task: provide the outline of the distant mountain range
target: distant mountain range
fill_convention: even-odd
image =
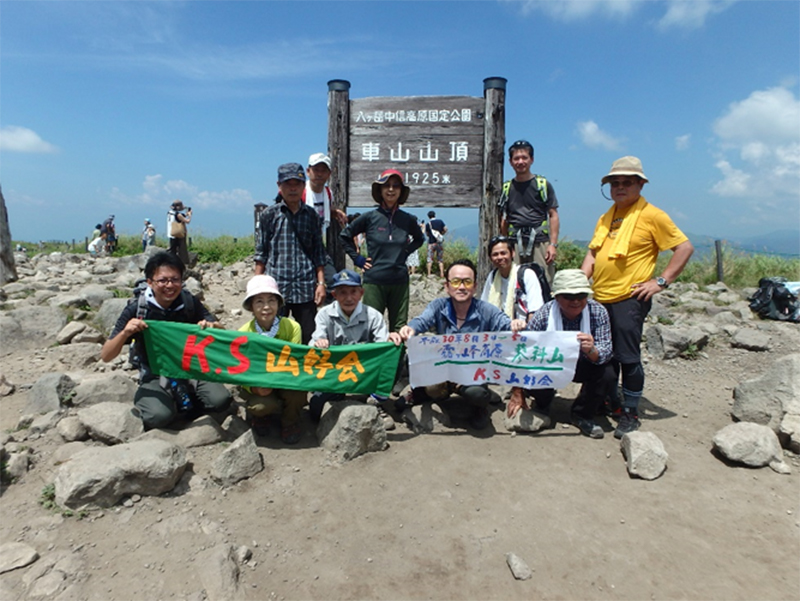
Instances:
[[[767,234],[745,238],[734,238],[722,239],[725,246],[739,251],[766,254],[772,254],[790,257],[800,257],[800,229],[786,229],[771,232]],[[479,230],[477,223],[472,223],[450,230],[447,237],[451,240],[463,239],[473,248],[478,244]],[[716,238],[709,236],[685,232],[695,247],[698,256],[714,251]],[[588,241],[573,240],[575,243],[585,245]]]

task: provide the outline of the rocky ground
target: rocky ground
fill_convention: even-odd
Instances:
[[[651,482],[630,476],[611,422],[602,417],[606,438],[592,441],[565,424],[575,387],[560,392],[554,408],[556,427],[534,434],[508,433],[499,410],[493,413],[489,431],[473,431],[456,419],[449,427],[435,420],[433,433],[415,434],[401,423],[386,435],[389,448],[342,462],[320,447],[310,425],[299,446],[285,447],[277,436],[256,440],[264,470],[226,487],[212,479],[221,455],[233,447],[230,439],[183,448],[189,465],[175,488],[156,496],[124,494],[115,506],[85,511],[54,507],[52,485],[77,448],[103,445],[93,439],[72,441],[79,414],[99,401],[131,399],[127,386],[135,375],[121,358],[107,365],[97,361],[99,346],[139,271],[142,258],[92,259],[53,256],[19,261],[20,282],[5,285],[0,294],[0,425],[7,478],[0,501],[0,599],[192,599],[800,599],[800,458],[788,448],[782,452],[789,475],[722,459],[711,441],[732,420],[734,387],[767,372],[800,348],[798,325],[754,320],[742,299],[746,292],[678,285],[659,296],[646,337],[647,375],[642,430],[657,434],[669,455],[666,472]],[[188,284],[231,329],[244,321],[239,302],[252,268],[244,264],[200,266]],[[77,386],[52,414],[30,415],[42,375],[65,373]],[[439,279],[414,278],[412,315],[442,290]],[[508,552],[517,555],[533,572],[530,579],[516,580],[507,563]],[[91,388],[95,382],[116,382],[112,388]]]

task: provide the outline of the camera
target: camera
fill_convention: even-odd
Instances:
[[[187,211],[192,211],[192,207],[188,206],[190,207],[187,207]]]

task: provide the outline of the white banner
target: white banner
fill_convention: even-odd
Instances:
[[[572,381],[580,351],[576,331],[564,332],[492,332],[437,335],[425,334],[412,337],[407,342],[411,386],[416,387],[436,384],[447,381],[464,385],[495,384],[528,388],[562,388]]]

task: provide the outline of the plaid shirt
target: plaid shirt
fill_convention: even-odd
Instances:
[[[284,203],[280,203],[270,207],[261,214],[255,250],[255,261],[264,264],[266,273],[275,279],[286,303],[291,304],[305,303],[313,301],[316,284],[316,268],[324,266],[325,260],[319,217],[314,209],[302,202],[299,209],[294,215]]]
[[[609,316],[605,308],[599,303],[592,299],[588,301],[590,328],[594,340],[594,344],[598,350],[599,354],[597,361],[592,363],[600,365],[610,361],[612,354],[612,342]],[[531,316],[527,325],[527,329],[533,331],[547,331],[551,305],[557,301],[553,300],[546,303]],[[581,315],[573,320],[569,320],[562,315],[563,331],[580,331]],[[581,356],[590,361],[587,357]]]

